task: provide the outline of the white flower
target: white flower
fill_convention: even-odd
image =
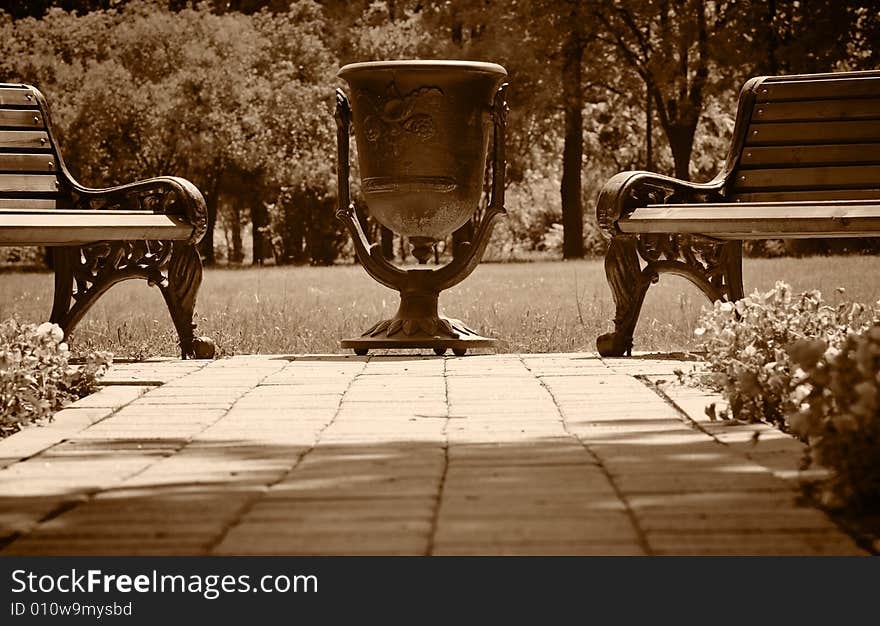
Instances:
[[[795,405],[800,406],[806,399],[809,395],[812,390],[811,385],[807,384],[799,384],[795,389],[792,394],[792,400],[794,401]]]
[[[719,309],[724,312],[728,313],[733,311],[734,309],[734,304],[730,302],[724,302],[720,304]]]
[[[694,331],[694,335],[700,337],[698,336],[703,336],[706,332],[706,328],[696,328]]]
[[[48,322],[45,322],[39,325],[36,332],[39,336],[44,337],[49,336],[56,342],[62,342],[64,335],[63,330],[56,324]]]

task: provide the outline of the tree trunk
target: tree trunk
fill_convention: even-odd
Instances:
[[[261,201],[257,200],[251,207],[252,229],[252,242],[253,254],[252,263],[255,265],[262,265],[266,256],[264,248],[264,234],[263,230],[268,222],[268,214],[265,206]]]
[[[650,89],[646,87],[646,164],[645,169],[648,171],[653,171],[654,166],[653,165],[653,112],[652,99]]]
[[[695,127],[685,126],[674,126],[666,129],[674,162],[675,171],[673,176],[681,180],[690,180],[689,173],[689,165],[692,152],[695,131]]]
[[[287,253],[289,261],[298,264],[307,262],[306,245],[306,241],[307,234],[305,224],[304,208],[302,199],[298,198],[295,200],[299,205],[295,211],[291,210],[287,217],[292,221],[289,224],[289,241]]]
[[[581,182],[583,150],[583,113],[582,70],[584,50],[584,43],[579,21],[574,21],[563,48],[562,82],[565,126],[561,190],[563,232],[563,259],[583,258],[583,212],[581,190]]]
[[[381,225],[380,226],[380,243],[383,257],[389,260],[394,260],[394,235],[393,231]]]
[[[217,215],[217,206],[219,199],[219,183],[222,176],[217,176],[210,186],[205,196],[207,211],[207,230],[199,245],[200,252],[203,258],[203,265],[212,265],[216,264],[216,258],[214,252],[214,231]]]
[[[779,74],[779,66],[777,57],[779,44],[775,21],[777,11],[776,0],[768,0],[767,7],[767,24],[768,34],[766,59],[767,65],[767,73],[771,75],[775,75]]]
[[[244,257],[243,248],[241,226],[241,210],[239,205],[239,201],[236,197],[232,202],[230,206],[231,212],[231,247],[229,255],[229,261],[237,264],[241,263]]]

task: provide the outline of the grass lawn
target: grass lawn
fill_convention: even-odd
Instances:
[[[338,339],[358,335],[380,318],[393,316],[397,305],[397,294],[375,283],[358,265],[323,268],[279,267],[207,270],[197,304],[198,333],[212,336],[224,355],[250,353],[339,353]],[[595,350],[595,336],[611,329],[614,311],[601,260],[508,264],[483,264],[459,286],[441,294],[441,312],[463,320],[478,331],[501,339],[499,352],[558,352]],[[160,293],[139,280],[117,285],[97,303],[75,331],[73,346],[75,354],[94,349],[111,350],[117,358],[176,355],[176,336]],[[828,301],[848,300],[870,302],[880,299],[880,256],[747,259],[744,264],[745,291],[770,288],[778,279],[788,281],[796,291],[819,288]],[[693,333],[701,308],[708,300],[684,279],[666,275],[649,291],[635,337],[636,350],[674,351],[696,348]],[[15,316],[24,321],[46,321],[52,305],[52,274],[0,272],[0,320]],[[838,287],[846,288],[843,297],[834,291]]]

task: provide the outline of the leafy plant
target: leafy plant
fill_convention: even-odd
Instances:
[[[799,406],[787,416],[790,429],[808,441],[808,464],[814,462],[832,471],[821,485],[822,502],[831,507],[849,506],[858,510],[880,505],[880,323],[862,333],[847,337],[838,350],[824,340],[801,340],[791,345],[786,352],[798,368],[794,379],[802,393]]]
[[[790,285],[778,281],[774,288],[764,293],[755,292],[735,303],[717,302],[701,319],[701,325],[694,333],[703,338],[707,366],[706,371],[695,375],[698,382],[722,393],[728,401],[730,417],[747,421],[765,420],[785,428],[785,415],[796,409],[799,402],[798,382],[794,379],[791,359],[786,349],[790,344],[807,339],[821,340],[837,348],[844,342],[848,334],[862,330],[880,318],[880,306],[870,308],[860,304],[842,303],[835,307],[826,304],[819,291],[809,291],[793,297]]]
[[[58,325],[49,323],[36,324],[22,324],[13,319],[0,323],[0,436],[7,436],[16,432],[25,424],[48,418],[67,403],[89,394],[96,390],[99,378],[104,374],[112,361],[112,354],[105,352],[95,352],[88,355],[82,367],[69,365],[69,353],[67,344],[63,342],[63,332]]]
[[[702,317],[697,334],[704,337],[707,367],[704,373],[690,373],[689,378],[721,392],[729,404],[729,417],[750,421],[766,420],[806,440],[808,466],[814,463],[830,471],[819,484],[822,502],[831,508],[848,507],[859,511],[880,504],[880,302],[871,307],[851,302],[829,307],[817,290],[792,296],[790,286],[779,281],[774,288],[764,293],[755,293],[735,303],[718,303]]]

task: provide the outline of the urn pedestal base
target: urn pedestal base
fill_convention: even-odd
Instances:
[[[453,325],[459,335],[459,338],[435,337],[409,337],[404,335],[389,337],[385,336],[377,337],[364,336],[357,338],[341,340],[341,348],[353,349],[354,353],[361,356],[365,355],[372,349],[397,349],[430,348],[438,355],[444,355],[450,348],[455,356],[464,356],[469,348],[493,348],[498,340],[481,336],[465,326],[458,320],[446,318],[439,318]]]
[[[497,340],[481,336],[458,319],[448,318],[438,314],[438,293],[425,293],[401,292],[401,301],[398,311],[393,318],[376,323],[363,333],[361,337],[342,340],[341,347],[354,350],[355,354],[364,355],[371,349],[402,349],[425,348],[433,349],[436,354],[440,355],[451,349],[456,356],[463,356],[469,348],[490,348],[495,346]]]
[[[383,332],[374,337],[370,336],[371,328],[360,337],[349,339],[344,339],[339,343],[342,347],[354,350],[355,354],[362,356],[375,349],[416,348],[432,348],[435,354],[445,354],[448,349],[456,356],[464,356],[470,348],[492,348],[499,340],[488,337],[482,337],[458,320],[440,316],[436,321],[450,326],[453,332],[448,336],[444,334],[429,335],[425,332],[421,332],[415,335],[407,335],[402,329],[390,337]],[[394,319],[381,322],[377,325],[395,323]],[[404,324],[413,320],[403,320]]]

